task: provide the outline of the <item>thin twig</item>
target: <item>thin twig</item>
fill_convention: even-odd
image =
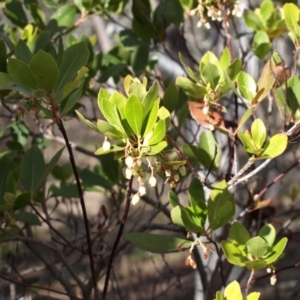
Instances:
[[[102,300],[104,300],[106,296],[109,283],[110,275],[112,268],[113,260],[118,246],[123,233],[123,232],[127,218],[130,206],[132,188],[133,178],[132,176],[128,183],[127,189],[127,193],[125,205],[121,222],[117,236],[112,249],[108,264],[105,281],[104,287],[102,295]]]
[[[72,166],[73,173],[75,178],[78,191],[79,195],[80,203],[82,211],[87,242],[90,265],[93,281],[94,292],[95,296],[95,300],[99,299],[98,298],[97,278],[95,273],[94,260],[91,240],[89,224],[85,203],[83,195],[83,192],[78,172],[72,148],[70,143],[65,129],[61,118],[58,116],[55,103],[53,98],[50,98],[51,107],[54,120],[62,134],[69,154],[69,158]]]

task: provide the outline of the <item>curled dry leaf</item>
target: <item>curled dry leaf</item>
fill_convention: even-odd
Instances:
[[[204,112],[205,106],[205,104],[196,102],[188,101],[189,108],[192,118],[195,120],[201,125],[207,128],[212,129],[212,127],[220,128],[223,131],[227,131],[223,117],[219,111],[215,108],[210,107],[207,113]]]

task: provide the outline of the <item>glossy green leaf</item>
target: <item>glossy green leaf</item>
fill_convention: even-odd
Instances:
[[[182,88],[187,95],[193,98],[203,98],[206,94],[207,92],[205,87],[198,84],[193,83],[190,79],[183,77],[179,76],[176,80],[176,85],[180,88]]]
[[[287,26],[289,30],[292,34],[293,35],[293,39],[292,39],[294,43],[298,44],[300,39],[300,9],[295,4],[291,3],[286,3],[283,8],[283,10],[285,17],[285,21]]]
[[[274,6],[273,1],[269,0],[264,0],[261,5],[260,8],[260,13],[263,19],[266,21],[270,18],[273,12],[274,8]]]
[[[264,259],[258,259],[256,260],[248,261],[245,263],[245,267],[250,270],[256,270],[263,269],[267,267],[267,263],[266,262]]]
[[[190,200],[193,211],[196,215],[201,215],[202,218],[205,218],[207,214],[207,209],[205,201],[205,196],[202,183],[196,177],[191,183],[189,189],[189,200]]]
[[[29,48],[26,43],[26,42],[21,39],[20,38],[18,42],[16,45],[15,52],[16,58],[20,60],[26,64],[29,64],[32,57],[32,54]]]
[[[256,55],[261,59],[264,59],[270,52],[272,47],[269,37],[267,33],[263,31],[257,31],[254,36],[253,41],[253,50]]]
[[[39,50],[32,58],[30,62],[30,69],[39,87],[39,88],[43,89],[48,92],[50,92],[54,87],[57,81],[58,77],[58,68],[56,64],[56,62],[52,55],[51,55],[47,53],[42,50]]]
[[[221,244],[222,249],[225,255],[228,262],[234,265],[241,266],[241,267],[245,266],[246,261],[247,261],[246,257],[244,257],[240,250],[239,250],[237,246],[236,247],[233,243],[226,241],[222,241]]]
[[[154,129],[155,124],[157,120],[159,108],[159,104],[160,100],[158,98],[153,104],[153,106],[151,110],[148,118],[146,119],[147,121],[145,129],[143,133],[143,136],[145,136]]]
[[[246,245],[247,247],[248,254],[251,254],[252,257],[256,259],[258,259],[264,256],[266,253],[268,249],[268,245],[266,241],[262,238],[260,236],[256,236],[247,241]]]
[[[242,295],[240,286],[238,282],[237,281],[233,281],[225,288],[224,293],[225,298],[229,300],[243,300],[243,296]]]
[[[148,155],[155,155],[159,153],[164,149],[167,147],[167,143],[166,141],[162,141],[155,145],[151,145],[150,148],[150,149],[151,150],[147,151]]]
[[[174,111],[177,108],[179,96],[178,90],[175,84],[174,83],[170,83],[166,89],[163,97],[162,102],[164,106],[170,112]]]
[[[263,153],[262,151],[262,156],[266,156],[272,158],[273,158],[280,155],[286,150],[288,142],[288,137],[284,134],[277,134],[273,136],[272,136],[269,141],[265,144],[264,149]]]
[[[271,248],[270,249],[267,254],[264,258],[267,264],[271,264],[275,262],[279,259],[283,252],[287,244],[288,240],[287,238],[282,238],[278,243]]]
[[[237,79],[237,84],[240,91],[242,95],[246,100],[251,101],[256,93],[257,86],[252,76],[245,72],[242,71],[238,74]]]
[[[180,203],[180,202],[177,196],[173,191],[169,191],[168,195],[169,201],[170,203],[173,208],[177,206],[183,206]]]
[[[209,63],[205,65],[201,74],[203,81],[207,84],[209,84],[212,89],[215,89],[219,82],[221,77],[221,75],[217,66],[213,64]]]
[[[213,52],[209,51],[202,56],[199,67],[200,74],[202,75],[204,69],[206,65],[211,64],[218,66],[219,65],[219,61],[215,54]]]
[[[191,245],[191,241],[184,239],[171,236],[158,234],[144,233],[136,232],[138,233],[126,233],[122,236],[136,246],[144,250],[154,253],[171,253],[189,249]]]
[[[242,61],[239,59],[235,59],[226,70],[224,76],[225,74],[226,81],[228,81],[227,79],[228,76],[231,81],[235,81],[236,78],[239,73],[241,72],[242,68]],[[231,88],[233,85],[234,84],[230,84]],[[227,77],[226,76],[227,74]]]
[[[224,300],[224,298],[222,294],[220,293],[222,292],[217,291],[216,295],[215,300]]]
[[[17,210],[25,207],[30,203],[31,199],[32,196],[30,192],[26,193],[24,193],[18,196],[15,201],[13,208],[13,210]]]
[[[72,45],[72,46],[65,50],[59,67],[59,74],[57,82],[54,88],[54,91],[56,95],[56,100],[55,98],[56,103],[59,103],[63,97],[63,90],[66,83],[74,79],[77,73],[83,66],[87,64],[89,56],[89,50],[84,42],[80,42],[80,43]]]
[[[84,118],[84,117],[79,111],[75,110],[76,113],[80,120],[91,129],[97,132],[97,133],[101,133],[100,132],[97,126],[88,120]]]
[[[138,98],[140,102],[143,102],[147,94],[146,87],[143,83],[138,80],[139,81],[135,81],[130,85],[128,93],[129,93],[129,96],[134,95]],[[156,99],[152,99],[153,102]]]
[[[114,184],[118,184],[119,182],[120,176],[119,167],[119,163],[118,161],[114,159],[114,154],[112,153],[107,154],[102,156],[99,156],[99,160],[101,161],[101,172],[111,180]]]
[[[193,6],[193,0],[179,0],[179,2],[182,7],[182,8],[187,10],[192,8]]]
[[[140,43],[142,44],[137,45],[133,51],[131,55],[131,61],[132,67],[136,74],[139,74],[147,67],[149,58],[149,48],[146,44]]]
[[[148,143],[150,146],[153,145],[154,145],[162,141],[162,140],[165,136],[166,130],[165,121],[163,120],[159,120],[161,121],[158,121],[154,128],[153,133]]]
[[[76,6],[74,5],[64,5],[60,7],[56,10],[56,12],[51,16],[50,20],[52,20],[56,22],[55,26],[59,28],[63,27],[62,28],[66,27],[67,28],[73,26],[74,24],[75,19],[76,15]]]
[[[255,31],[263,30],[265,26],[264,25],[263,21],[260,16],[256,12],[245,10],[244,13],[244,19],[247,26]]]
[[[7,17],[11,22],[19,27],[23,28],[28,24],[28,20],[22,4],[20,1],[6,1],[5,10],[5,14]]]
[[[258,235],[266,241],[269,247],[272,247],[275,240],[276,235],[276,231],[273,225],[271,224],[266,224],[268,225],[263,226],[260,230]]]
[[[197,234],[201,233],[202,229],[202,225],[206,221],[202,219],[201,216],[196,216],[191,213],[188,209],[181,206],[175,206],[171,211],[171,218],[173,223],[177,225],[182,226],[189,232],[195,233]]]
[[[110,190],[112,187],[110,183],[102,176],[101,175],[86,168],[84,169],[79,171],[79,176],[82,181],[82,183],[83,187],[98,186],[102,187],[105,189]]]
[[[288,80],[287,85],[287,96],[286,103],[293,113],[296,113],[300,105],[300,81],[298,77],[294,75]]]
[[[263,145],[266,139],[267,134],[266,129],[266,128],[263,121],[262,120],[257,118],[252,124],[251,127],[251,131],[252,139],[257,149],[260,149]]]
[[[37,215],[34,213],[22,211],[18,213],[13,215],[13,216],[15,220],[23,222],[29,224],[29,225],[40,226],[42,225]]]
[[[142,103],[144,110],[144,115],[143,119],[147,115],[152,108],[154,104],[154,103],[158,98],[158,90],[159,90],[157,81],[155,81],[146,94],[142,101]]]
[[[81,82],[78,87],[78,88],[71,92],[60,104],[61,115],[64,115],[70,112],[78,102],[80,99],[82,95],[83,89],[83,82]]]
[[[227,46],[223,51],[221,55],[219,63],[221,68],[224,70],[225,70],[229,67],[231,63],[230,52]]]
[[[233,195],[229,193],[225,179],[214,186],[207,204],[209,222],[211,230],[214,230],[223,226],[232,218],[235,212],[235,206],[234,199]]]
[[[244,246],[250,239],[251,238],[249,233],[246,229],[242,224],[238,222],[234,222],[229,231],[229,236],[232,242],[233,243],[237,246],[241,245]]]
[[[238,131],[238,136],[242,142],[246,151],[250,153],[256,153],[256,150],[258,150],[257,154],[258,153],[263,150],[259,149],[257,149],[253,143],[251,136],[248,130],[245,131],[245,133],[239,132]]]
[[[128,99],[125,106],[125,116],[128,123],[133,132],[138,136],[140,136],[143,122],[143,107],[140,100],[135,95],[131,95]]]
[[[250,293],[248,296],[247,294],[246,300],[259,300],[260,294],[262,293],[257,292],[254,292]]]
[[[20,179],[21,183],[23,186],[25,191],[34,191],[34,190],[40,179],[45,171],[46,168],[43,156],[41,150],[35,145],[28,149],[22,159],[21,164],[21,172]]]
[[[114,139],[112,140],[117,140],[122,139],[127,137],[115,127],[109,123],[105,121],[99,119],[98,121],[97,119],[97,124],[98,132],[100,132],[109,138]]]
[[[12,79],[18,84],[27,88],[33,89],[37,89],[39,87],[38,86],[32,73],[28,65],[27,65],[23,62],[20,60],[12,58],[8,58],[8,64],[7,66],[8,72]]]
[[[203,166],[208,169],[208,168],[212,167],[213,171],[219,168],[221,157],[221,152],[217,144],[217,142],[212,132],[210,131],[204,131],[200,136],[199,143],[198,147],[199,147],[201,159],[200,161]]]
[[[62,98],[64,99],[66,97],[79,87],[80,83],[80,82],[84,76],[88,71],[88,68],[83,66],[79,71],[75,78],[71,81],[67,82],[64,86],[63,90],[63,94]]]

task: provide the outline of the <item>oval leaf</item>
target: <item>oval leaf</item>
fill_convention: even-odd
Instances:
[[[125,105],[125,116],[128,123],[133,132],[138,136],[140,135],[143,121],[143,107],[139,98],[134,95],[131,95],[128,99]]]

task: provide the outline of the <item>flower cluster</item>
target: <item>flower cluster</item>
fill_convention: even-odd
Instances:
[[[199,3],[197,7],[190,12],[191,15],[199,15],[200,19],[197,25],[199,28],[203,25],[208,29],[210,28],[210,24],[208,20],[209,18],[212,21],[217,21],[221,22],[224,21],[228,22],[228,18],[233,17],[231,16],[241,17],[241,13],[238,7],[238,0],[219,0],[215,1],[205,0],[198,0]]]

